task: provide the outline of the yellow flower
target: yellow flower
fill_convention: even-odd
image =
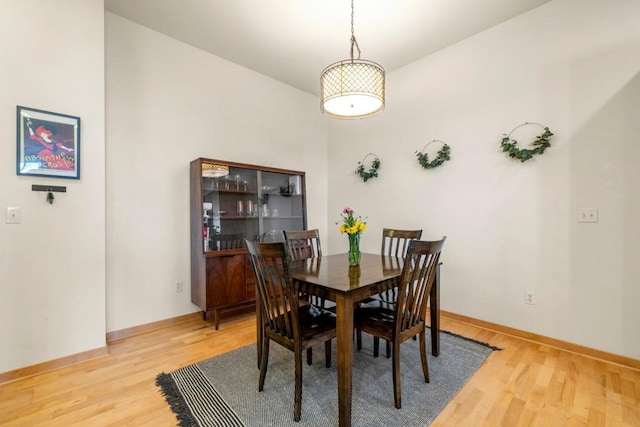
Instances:
[[[365,221],[364,222],[360,216],[355,216],[353,210],[349,207],[344,207],[342,214],[343,221],[340,225],[340,233],[342,234],[346,233],[350,235],[359,234],[365,230],[367,225]]]

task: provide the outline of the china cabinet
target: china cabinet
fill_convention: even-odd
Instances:
[[[255,281],[243,238],[256,241],[283,241],[282,230],[306,230],[305,172],[201,158],[191,161],[190,169],[191,301],[202,310],[205,320],[213,313],[216,330],[219,325],[219,318],[222,311],[239,309],[255,304]]]

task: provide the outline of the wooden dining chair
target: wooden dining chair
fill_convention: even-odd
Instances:
[[[322,251],[320,238],[318,229],[310,230],[284,230],[283,233],[288,252],[289,258],[293,261],[299,261],[311,258],[317,258],[322,256]],[[300,297],[310,303],[317,305],[322,308],[327,309],[336,305],[327,301],[324,297],[316,295],[312,295],[302,292]],[[310,349],[307,354],[308,363],[312,360],[312,355]]]
[[[425,382],[429,382],[429,376],[426,352],[426,340],[425,323],[427,304],[434,281],[440,256],[446,237],[439,241],[426,241],[414,240],[408,248],[404,261],[402,274],[398,287],[397,299],[395,304],[387,304],[383,306],[376,306],[364,305],[356,308],[354,315],[354,324],[357,329],[370,334],[377,338],[382,338],[391,343],[392,355],[394,398],[396,408],[401,409],[400,350],[400,343],[419,335],[419,344],[424,378]]]
[[[264,243],[252,242],[245,239],[256,280],[257,294],[261,307],[260,314],[262,321],[261,333],[260,369],[258,390],[263,391],[268,363],[269,347],[271,340],[294,352],[295,380],[294,407],[294,420],[299,422],[301,415],[303,366],[302,361],[303,351],[321,343],[325,343],[325,367],[331,367],[331,339],[336,336],[336,318],[335,314],[314,305],[301,302],[296,288],[289,272],[289,262],[284,242]]]
[[[422,230],[406,230],[383,228],[381,254],[384,255],[398,257],[402,258],[406,255],[408,247],[412,240],[420,239],[422,235]]]
[[[244,246],[244,236],[241,234],[224,234],[222,235],[216,235],[212,236],[210,240],[210,244],[211,250],[225,250],[243,248]]]
[[[407,230],[383,228],[382,237],[381,255],[393,257],[399,259],[403,259],[407,252],[409,246],[413,240],[420,239],[422,235],[422,229],[412,230]],[[397,296],[397,288],[393,287],[371,297],[364,302],[375,305],[377,303],[380,307],[384,307],[386,303],[395,303]],[[378,357],[379,351],[379,340],[374,338],[374,357]],[[390,342],[386,341],[386,354],[387,358],[391,358],[391,347]],[[357,339],[358,350],[362,348],[361,339],[361,332],[358,332]]]
[[[321,242],[318,229],[313,229],[311,230],[300,230],[296,231],[286,230],[283,231],[285,243],[286,243],[289,255],[292,260],[300,260],[322,256]]]

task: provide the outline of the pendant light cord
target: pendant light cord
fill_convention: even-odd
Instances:
[[[351,3],[351,7],[352,11],[351,16],[351,41],[350,56],[352,64],[353,64],[354,56],[354,45],[357,50],[358,54],[357,60],[358,59],[360,59],[361,52],[354,33],[354,1],[352,0]]]

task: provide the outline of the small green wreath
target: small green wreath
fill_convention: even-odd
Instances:
[[[551,146],[550,141],[550,137],[554,135],[548,128],[538,123],[532,123],[526,122],[516,127],[508,134],[504,134],[501,143],[502,151],[508,153],[509,157],[517,159],[524,162],[530,159],[535,155],[542,155],[546,149]],[[543,128],[544,132],[535,139],[532,144],[533,149],[517,149],[517,140],[510,139],[511,134],[517,129],[526,125],[536,125]]]
[[[451,159],[450,154],[450,146],[442,141],[438,140],[433,140],[425,145],[422,151],[416,151],[416,155],[419,163],[423,168],[427,169],[431,169],[442,165],[445,161],[449,161]],[[430,162],[429,159],[428,154],[423,151],[431,144],[436,142],[440,142],[444,144],[442,148],[438,151],[436,156],[434,160]]]
[[[367,182],[370,178],[378,177],[378,170],[381,163],[378,157],[374,153],[370,153],[365,156],[361,162],[358,162],[358,166],[355,172],[357,174],[363,179],[363,182]],[[371,166],[368,170],[365,170],[365,166],[364,163],[367,157],[374,156]]]

